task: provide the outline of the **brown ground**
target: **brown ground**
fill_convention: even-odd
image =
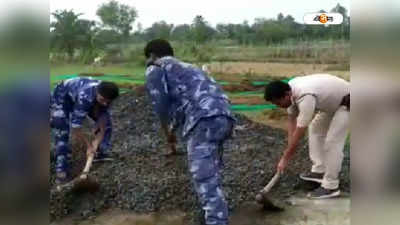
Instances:
[[[261,97],[256,96],[253,96],[249,97],[231,97],[230,99],[232,104],[242,104],[255,105],[266,104],[265,100]]]
[[[126,82],[124,83],[117,83],[117,86],[121,88],[123,88],[132,89],[132,90],[139,86],[140,85],[133,84]]]
[[[144,85],[133,84],[127,83],[117,83],[118,87],[123,88],[125,88],[133,90],[137,95],[142,96],[145,94],[146,90]]]
[[[255,86],[249,85],[245,85],[241,84],[239,85],[226,85],[222,86],[223,90],[226,92],[238,92],[251,91],[255,91],[261,88]]]
[[[139,96],[142,96],[146,94],[146,89],[144,85],[137,85],[137,86],[133,88],[134,92]]]
[[[287,114],[285,110],[281,109],[275,109],[273,110],[267,110],[260,112],[245,112],[244,114],[251,120],[255,122],[267,125],[271,127],[278,128],[283,130],[287,130]]]
[[[329,73],[349,80],[350,76],[350,72],[347,70],[340,71],[340,66],[334,66],[330,64],[312,64],[290,63],[274,63],[268,62],[264,63],[260,62],[215,62],[210,64],[209,68],[214,78],[219,79],[230,81],[239,81],[243,79],[243,77],[247,76],[253,80],[258,79],[265,77],[276,77],[278,78],[312,74],[317,73]]]
[[[104,73],[80,73],[79,76],[104,76]]]

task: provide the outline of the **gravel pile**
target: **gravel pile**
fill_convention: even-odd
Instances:
[[[137,96],[133,93],[128,93],[123,95],[114,103],[112,111],[114,124],[113,129],[113,146],[112,150],[115,161],[111,163],[95,164],[92,169],[91,176],[97,178],[101,185],[100,190],[93,194],[80,194],[69,192],[55,192],[53,169],[50,178],[51,189],[50,196],[50,217],[52,222],[69,214],[77,215],[81,219],[86,219],[95,215],[104,210],[111,208],[116,208],[133,211],[137,213],[146,213],[158,211],[180,210],[188,213],[188,218],[192,224],[196,224],[195,219],[200,211],[187,168],[186,149],[181,140],[178,149],[181,155],[166,158],[162,154],[166,148],[166,141],[159,129],[159,123],[146,96]],[[273,175],[278,161],[287,143],[285,131],[252,122],[244,116],[237,114],[238,121],[233,139],[226,142],[224,156],[223,188],[229,202],[229,206],[232,211],[241,204],[247,201],[253,201],[256,194],[269,180]],[[307,147],[304,143],[298,150],[287,171],[271,194],[277,198],[285,198],[293,194],[302,187],[296,175],[309,169],[311,165],[309,161]],[[73,144],[73,171],[77,175],[85,163],[85,149],[81,145]],[[350,187],[349,170],[349,154],[347,148],[341,176],[341,182],[342,190],[349,191]],[[52,160],[51,167],[55,165]]]

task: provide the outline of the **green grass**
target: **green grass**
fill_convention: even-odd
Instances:
[[[274,62],[297,63],[308,63],[347,64],[350,58],[350,44],[345,41],[334,41],[328,42],[313,41],[309,42],[303,42],[289,43],[280,45],[260,46],[250,46],[246,47],[242,46],[228,47],[217,47],[211,60],[220,61],[241,61],[264,62]]]
[[[145,67],[140,65],[134,64],[120,64],[108,65],[101,67],[94,67],[90,65],[76,64],[58,64],[50,66],[50,84],[52,88],[60,80],[55,76],[66,75],[70,75],[82,73],[103,73],[107,75],[128,75],[130,79],[140,80],[144,80],[145,72]],[[116,82],[119,83],[135,83],[137,82],[122,79]],[[110,77],[103,77],[108,79]]]
[[[103,67],[94,67],[90,65],[76,64],[63,64],[59,65],[50,65],[50,76],[61,75],[73,74],[86,73],[101,73],[113,75],[128,75],[133,78],[138,79],[144,79],[145,71],[145,67],[140,65],[130,64],[121,64],[107,65]]]
[[[206,44],[198,45],[191,43],[174,43],[177,57],[189,62],[201,62],[218,61],[222,62],[226,61],[233,62],[237,61],[254,62],[271,62],[294,63],[306,63],[329,64],[339,64],[348,65],[350,58],[350,45],[349,41],[343,40],[322,40],[304,41],[295,40],[273,45],[226,46],[222,46],[216,43],[211,42]]]

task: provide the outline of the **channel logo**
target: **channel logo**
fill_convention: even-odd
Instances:
[[[325,25],[323,24],[330,25],[335,25],[342,24],[343,20],[343,18],[342,14],[338,13],[308,13],[304,15],[303,19],[305,24],[316,25]]]

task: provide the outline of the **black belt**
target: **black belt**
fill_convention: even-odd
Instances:
[[[347,95],[343,97],[340,105],[345,106],[346,106],[349,111],[350,109],[350,94]]]

